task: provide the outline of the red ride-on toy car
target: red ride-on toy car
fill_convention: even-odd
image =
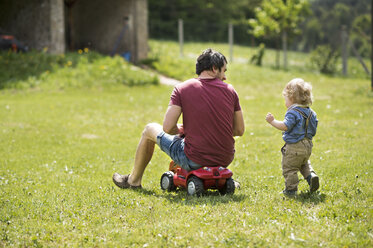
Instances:
[[[188,171],[175,164],[174,161],[171,161],[169,171],[165,172],[162,176],[160,182],[161,188],[164,190],[173,191],[178,187],[182,188],[186,188],[189,195],[195,195],[199,196],[203,194],[207,189],[217,189],[222,195],[229,194],[233,194],[235,190],[235,184],[232,178],[233,173],[228,169],[224,167],[220,166],[216,167],[203,167],[196,170]]]

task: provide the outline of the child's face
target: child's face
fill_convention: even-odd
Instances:
[[[284,96],[285,100],[285,105],[288,109],[292,104],[293,106],[293,102],[286,96]]]

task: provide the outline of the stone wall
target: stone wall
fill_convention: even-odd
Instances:
[[[64,53],[66,45],[65,44],[65,32],[64,11],[64,4],[63,0],[50,0],[50,48],[53,53]]]
[[[79,48],[88,47],[106,54],[110,54],[112,52],[115,43],[125,25],[125,17],[130,17],[131,5],[131,1],[112,0],[108,1],[96,0],[78,0],[72,8],[73,18],[72,35],[71,39],[73,43],[73,46]],[[124,51],[130,49],[130,30],[126,29],[124,35],[124,36],[117,50],[120,51]]]
[[[63,53],[65,50],[65,45],[64,22],[62,22],[63,18],[63,0],[16,0],[4,0],[0,2],[0,28],[4,34],[5,33],[13,35],[30,48],[39,50],[46,49],[53,53]]]
[[[135,28],[134,33],[135,39],[134,41],[136,54],[135,55],[135,60],[138,61],[147,57],[148,49],[148,8],[147,1],[145,0],[134,0],[135,4],[134,14],[135,13],[136,13],[134,26]]]
[[[147,25],[147,0],[110,0],[105,1],[99,0],[78,0],[72,8],[72,15],[73,23],[71,35],[71,39],[74,48],[83,48],[87,47],[105,54],[118,54],[131,53],[131,62],[135,62],[147,57],[147,42],[148,38]]]
[[[136,62],[147,57],[148,47],[148,19],[147,0],[77,0],[69,10],[63,0],[0,0],[0,29],[22,41],[31,48],[42,50],[46,48],[53,53],[62,53],[69,47],[73,50],[86,47],[104,54],[131,54],[131,61]],[[71,30],[66,28],[71,26]]]

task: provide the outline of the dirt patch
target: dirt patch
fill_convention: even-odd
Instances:
[[[173,86],[177,84],[181,83],[181,81],[171,78],[161,75],[157,76],[159,77],[159,80],[161,84],[167,85],[171,85]]]

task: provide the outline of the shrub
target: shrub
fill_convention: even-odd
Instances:
[[[337,66],[337,61],[340,56],[339,52],[337,50],[333,49],[328,45],[321,45],[316,48],[316,49],[312,51],[310,60],[313,65],[317,67],[318,70],[322,73],[328,74],[332,74],[336,72]]]
[[[264,43],[260,43],[257,53],[252,56],[250,60],[250,63],[254,64],[258,66],[262,66],[262,61],[265,51],[265,45]]]
[[[129,86],[153,84],[158,84],[159,82],[156,76],[138,67],[132,65],[119,56],[111,57],[92,52],[88,50],[80,50],[76,53],[71,53],[56,55],[33,51],[29,53],[20,53],[4,52],[0,53],[0,89],[8,88],[38,88],[61,89],[71,87],[77,88],[88,87],[103,87],[117,84],[121,84]]]

